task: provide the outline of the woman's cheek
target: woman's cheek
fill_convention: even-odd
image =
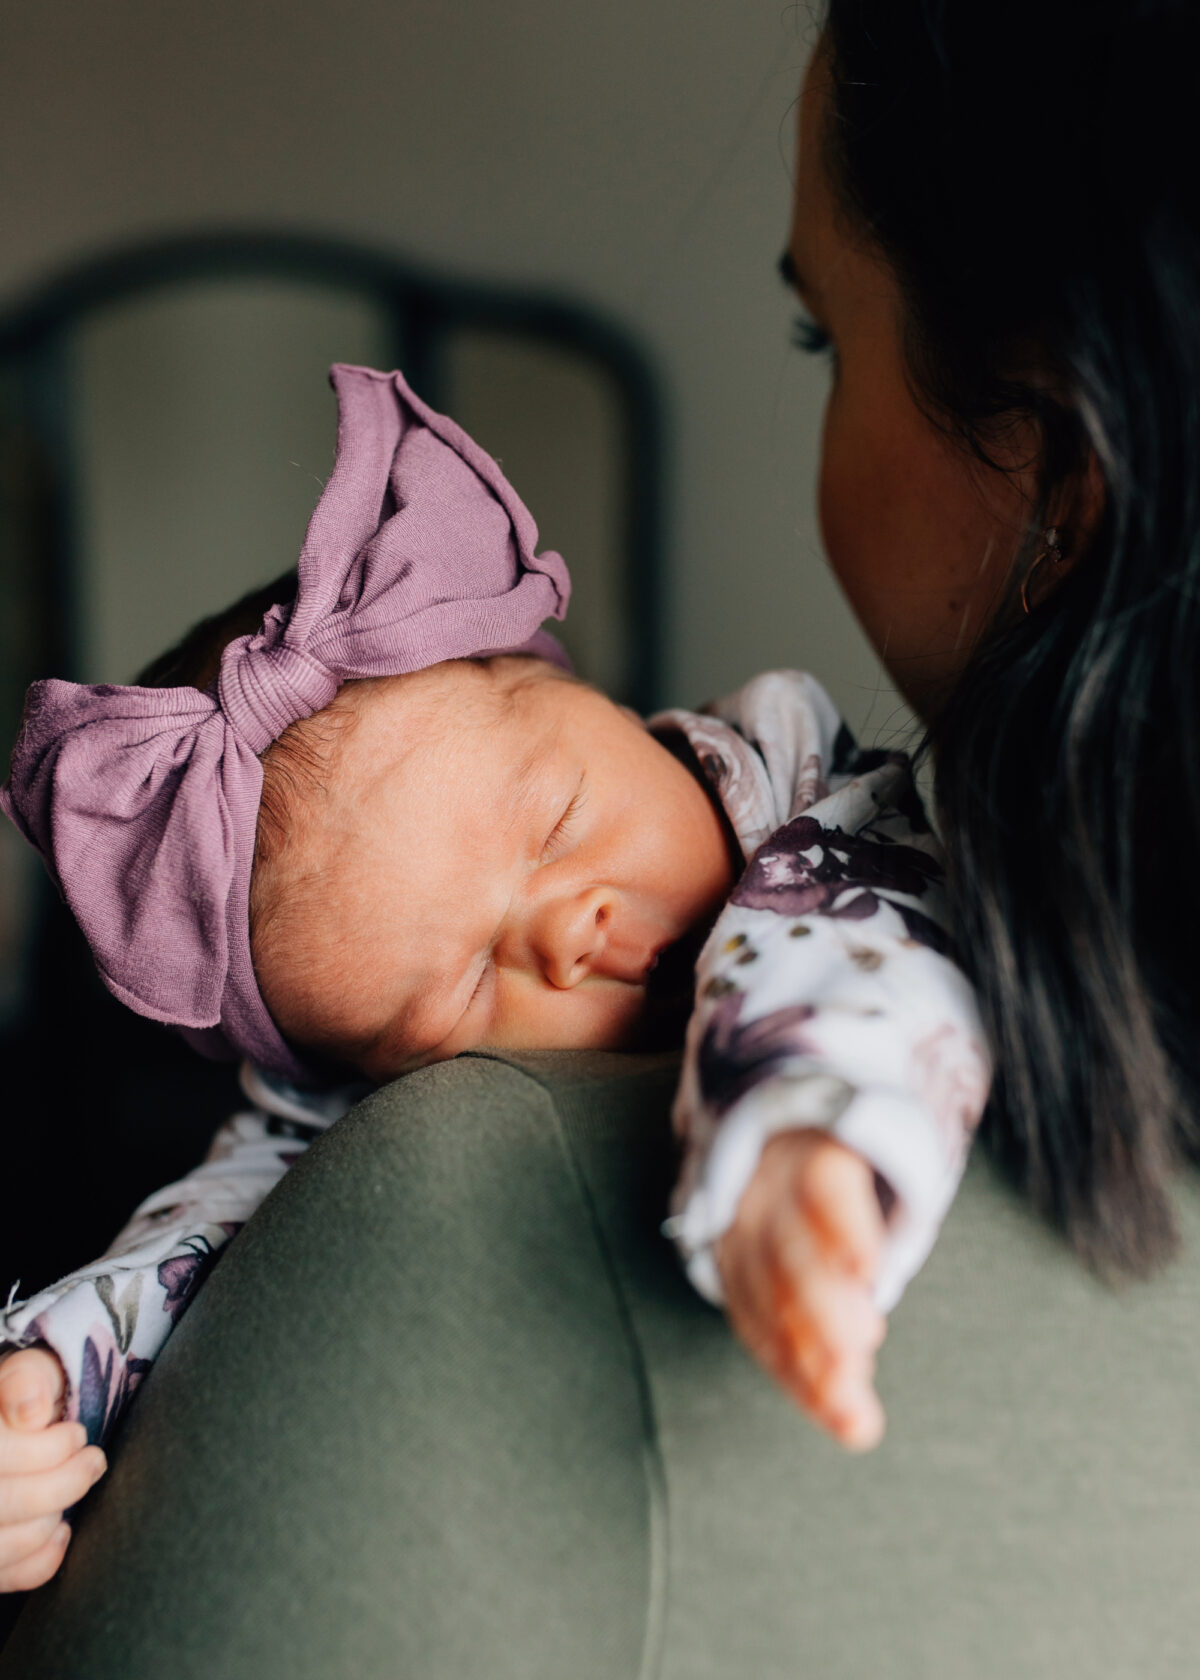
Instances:
[[[856,431],[836,384],[827,404],[818,489],[818,517],[823,544],[832,571],[858,618],[874,641],[878,614],[883,555],[896,557],[880,493],[881,486],[880,463],[875,463],[868,436]]]

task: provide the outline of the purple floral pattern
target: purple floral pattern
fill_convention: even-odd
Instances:
[[[222,1251],[203,1233],[184,1239],[184,1252],[174,1255],[158,1265],[156,1275],[163,1292],[162,1310],[169,1314],[173,1325],[212,1268]],[[236,1222],[225,1222],[221,1228],[228,1240],[242,1227]],[[292,1160],[297,1158],[290,1151]]]
[[[85,1426],[89,1443],[100,1444],[107,1437],[113,1424],[135,1394],[142,1379],[152,1368],[152,1360],[122,1351],[112,1339],[101,1332],[85,1339],[77,1405],[77,1419]]]
[[[814,1005],[806,1003],[775,1011],[745,1024],[740,1019],[747,994],[735,990],[721,997],[712,1010],[696,1051],[696,1071],[701,1096],[716,1117],[723,1115],[762,1081],[769,1078],[798,1057],[813,1057],[819,1049],[804,1029],[816,1012]]]
[[[931,885],[943,882],[942,865],[925,851],[897,841],[868,827],[854,835],[826,825],[808,814],[794,818],[775,832],[755,853],[730,902],[793,917],[817,913],[858,922],[875,916],[883,902],[891,903],[905,923],[909,937],[950,957],[953,943],[941,925],[904,899],[920,898]]]

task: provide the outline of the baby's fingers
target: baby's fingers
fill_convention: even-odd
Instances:
[[[88,1447],[57,1468],[36,1474],[24,1474],[0,1477],[0,1525],[18,1524],[53,1513],[60,1513],[77,1503],[103,1474],[107,1464],[104,1453],[98,1447]]]
[[[874,1305],[868,1282],[855,1279],[822,1257],[813,1258],[814,1239],[804,1228],[804,1215],[795,1220],[781,1218],[767,1254],[772,1293],[773,1316],[797,1351],[804,1350],[828,1364],[877,1352],[886,1336],[887,1320]]]
[[[883,1407],[873,1387],[873,1359],[867,1367],[844,1365],[833,1372],[810,1404],[813,1415],[844,1447],[856,1451],[869,1450],[878,1444],[884,1434],[886,1422]]]
[[[871,1166],[861,1157],[832,1140],[824,1140],[804,1158],[799,1174],[800,1202],[824,1255],[855,1277],[871,1282],[877,1273],[883,1237],[883,1221]]]
[[[42,1585],[52,1577],[60,1565],[71,1536],[69,1526],[64,1522],[58,1521],[49,1537],[33,1552],[7,1566],[0,1566],[0,1593],[30,1591]]]
[[[868,1285],[823,1262],[813,1262],[812,1239],[806,1236],[802,1214],[797,1226],[779,1228],[772,1263],[773,1313],[780,1342],[776,1375],[811,1417],[844,1445],[859,1449],[876,1444],[883,1434],[884,1416],[873,1386],[876,1352],[886,1333],[886,1321],[871,1301]]]
[[[776,1295],[769,1267],[769,1251],[757,1233],[748,1236],[736,1225],[719,1241],[717,1253],[727,1316],[738,1337],[748,1349],[772,1374],[779,1375],[780,1358],[784,1345],[776,1310]]]
[[[22,1523],[0,1527],[0,1571],[10,1568],[35,1554],[56,1535],[63,1520],[61,1512],[55,1512],[45,1516]]]
[[[34,1473],[54,1469],[68,1461],[87,1444],[86,1430],[80,1423],[65,1421],[33,1433],[13,1431],[0,1427],[0,1476]]]
[[[0,1420],[11,1429],[26,1431],[43,1429],[57,1418],[65,1385],[62,1368],[57,1357],[43,1348],[28,1348],[9,1355],[0,1361]]]
[[[873,1305],[864,1287],[835,1273],[816,1271],[795,1275],[780,1265],[775,1273],[775,1314],[786,1357],[800,1366],[809,1382],[820,1385],[842,1367],[873,1369],[874,1355],[886,1332],[886,1323]]]

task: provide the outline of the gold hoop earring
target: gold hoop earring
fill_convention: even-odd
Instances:
[[[1044,533],[1043,540],[1045,545],[1035,557],[1027,572],[1022,584],[1020,594],[1024,612],[1027,616],[1031,610],[1027,592],[1031,581],[1040,564],[1049,558],[1052,566],[1056,571],[1063,563],[1065,558],[1060,540],[1060,533],[1058,527],[1050,527]]]

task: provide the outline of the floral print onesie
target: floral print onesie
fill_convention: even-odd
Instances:
[[[942,860],[903,754],[859,750],[822,687],[806,673],[768,672],[699,713],[669,710],[650,720],[650,727],[703,777],[727,817],[747,865],[701,953],[673,1120],[683,1145],[683,1166],[665,1229],[676,1240],[694,1285],[714,1303],[722,1298],[711,1248],[731,1223],[767,1138],[783,1128],[818,1125],[874,1166],[888,1225],[875,1302],[888,1312],[925,1259],[956,1190],[989,1087],[990,1068],[973,994],[954,958],[942,885]],[[304,1093],[247,1065],[241,1079],[252,1107],[225,1123],[199,1169],[144,1201],[105,1256],[23,1303],[9,1303],[0,1320],[0,1348],[41,1343],[56,1351],[67,1376],[66,1412],[98,1443],[110,1433],[190,1298],[227,1243],[311,1141],[350,1108],[367,1087]]]

